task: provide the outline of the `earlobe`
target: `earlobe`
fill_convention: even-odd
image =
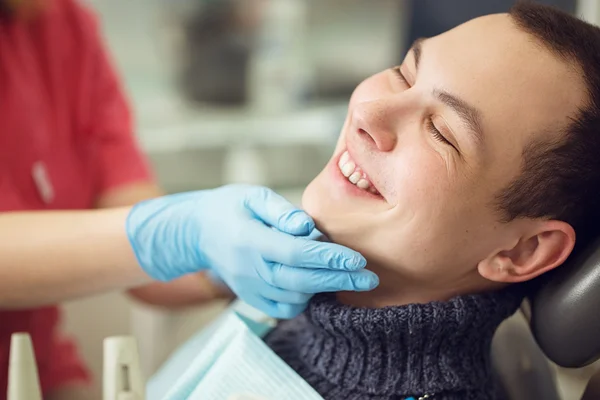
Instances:
[[[562,264],[570,254],[575,244],[575,233],[572,227],[564,221],[541,221],[534,229],[522,237],[513,248],[497,251],[479,263],[478,270],[481,276],[491,281],[509,283],[514,283],[528,281]]]

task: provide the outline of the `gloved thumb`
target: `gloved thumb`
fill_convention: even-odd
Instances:
[[[304,236],[308,235],[314,230],[315,226],[314,222],[310,216],[296,207],[284,198],[271,190],[263,187],[255,187],[247,193],[245,200],[245,205],[248,210],[252,212],[254,216],[266,224],[275,228],[285,233],[297,236]]]

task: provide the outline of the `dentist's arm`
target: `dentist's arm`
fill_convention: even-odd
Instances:
[[[81,296],[99,293],[106,291],[142,285],[152,280],[138,264],[124,228],[125,222],[129,213],[129,208],[120,208],[107,210],[89,211],[64,211],[0,213],[0,309],[35,307],[50,304]]]
[[[214,284],[204,273],[190,274],[170,282],[156,282],[151,280],[138,265],[124,230],[126,217],[131,206],[141,201],[162,196],[162,192],[154,183],[140,182],[120,186],[103,194],[97,201],[97,207],[111,210],[75,212],[0,213],[0,308],[19,308],[34,307],[117,289],[130,288],[129,293],[138,300],[151,305],[173,308],[182,307],[209,301],[226,295],[230,292]]]

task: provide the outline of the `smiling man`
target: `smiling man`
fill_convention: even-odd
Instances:
[[[333,241],[349,245],[366,255],[372,268],[380,274],[382,284],[368,299],[375,306],[446,299],[452,295],[490,289],[504,283],[526,281],[562,263],[571,251],[575,242],[574,226],[585,222],[578,219],[588,199],[578,204],[572,200],[583,195],[570,190],[588,191],[588,187],[576,181],[595,182],[597,175],[592,171],[584,173],[577,164],[592,156],[575,147],[591,142],[590,152],[599,136],[585,131],[577,135],[579,126],[572,121],[589,100],[582,67],[563,49],[554,49],[561,44],[543,40],[562,40],[568,27],[548,20],[548,25],[558,30],[555,37],[540,38],[527,29],[542,29],[544,8],[529,9],[522,6],[511,16],[499,14],[476,19],[437,37],[416,41],[402,65],[370,77],[358,86],[351,99],[348,116],[334,156],[327,168],[307,188],[302,204]],[[565,130],[570,130],[572,143],[566,141]],[[573,157],[560,156],[570,149]],[[356,299],[361,303],[368,300],[362,295]],[[527,10],[543,15],[526,15]],[[584,35],[580,43],[592,39]]]
[[[523,296],[522,284],[561,265],[578,246],[582,246],[600,230],[600,29],[548,7],[522,3],[509,13],[477,18],[443,34],[415,42],[401,66],[381,72],[365,80],[356,89],[350,101],[348,115],[331,161],[305,191],[302,204],[330,240],[360,251],[368,259],[368,268],[380,276],[380,286],[371,292],[316,297],[302,317],[280,324],[266,342],[326,399],[397,399],[427,397],[438,399],[495,399],[489,356],[491,339],[500,322],[515,312]]]

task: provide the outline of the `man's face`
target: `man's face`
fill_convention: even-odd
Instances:
[[[520,174],[523,151],[532,141],[542,139],[547,142],[560,139],[550,132],[566,125],[583,101],[584,86],[574,68],[556,58],[530,36],[517,28],[508,15],[494,15],[476,19],[443,34],[417,43],[408,54],[400,67],[384,71],[367,79],[356,88],[350,101],[348,114],[332,159],[304,193],[303,206],[316,221],[319,228],[333,241],[361,251],[381,280],[379,291],[384,295],[411,286],[434,297],[443,292],[448,295],[485,289],[492,286],[478,272],[478,264],[491,254],[515,245],[531,221],[521,219],[506,223],[500,223],[501,216],[494,204],[495,196]]]

